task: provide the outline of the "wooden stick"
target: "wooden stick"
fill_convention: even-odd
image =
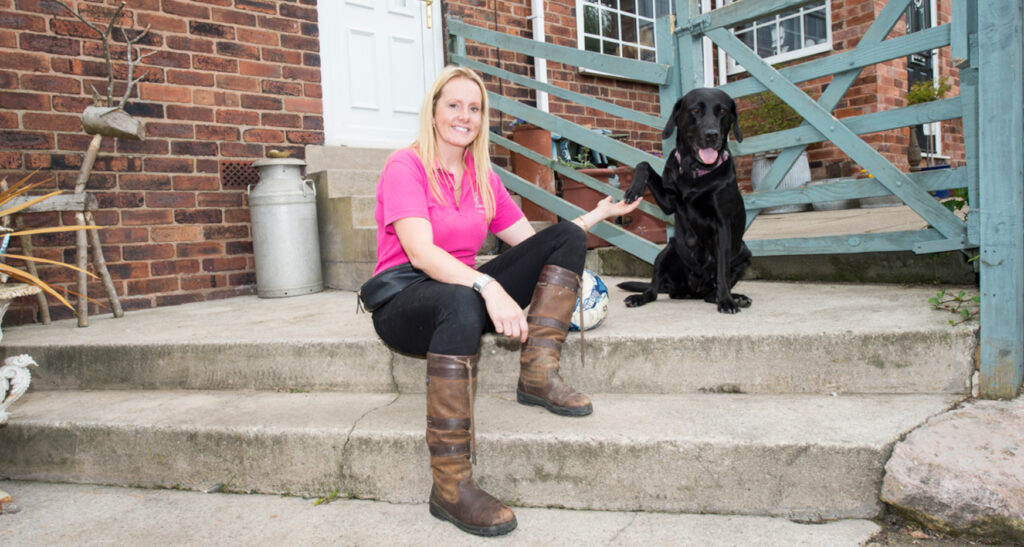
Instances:
[[[123,317],[124,314],[106,264],[101,245],[98,230],[89,230],[88,236],[92,247],[93,264],[102,281],[105,291],[110,302],[113,315],[116,318]],[[95,226],[96,224],[92,213],[87,211],[85,215],[86,222],[91,226]]]
[[[36,296],[39,312],[39,318],[43,325],[48,325],[52,322],[49,312],[48,303],[44,292],[40,291]],[[33,246],[31,242],[31,236],[20,236],[23,251],[26,256],[33,256]],[[33,276],[38,277],[38,272],[35,262],[26,260],[28,272]],[[19,214],[16,222],[18,230],[22,230],[25,226],[22,218]]]
[[[103,136],[98,134],[93,136],[83,160],[79,175],[76,180],[74,193],[79,194],[84,191],[97,157]]]
[[[77,288],[79,295],[77,301],[78,327],[88,327],[88,320],[87,277],[84,272],[77,272]],[[88,249],[87,236],[84,230],[79,230],[76,234],[77,266],[83,270],[87,267],[87,257]],[[85,222],[84,213],[76,213],[75,217],[76,221],[79,226],[84,226]]]

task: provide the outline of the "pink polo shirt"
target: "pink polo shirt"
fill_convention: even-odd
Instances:
[[[389,158],[378,182],[375,216],[377,225],[377,262],[374,275],[385,269],[411,261],[403,250],[392,224],[401,218],[416,217],[428,219],[431,223],[434,243],[470,267],[475,267],[475,258],[488,232],[497,233],[509,227],[524,216],[495,173],[491,172],[489,181],[495,202],[496,212],[488,226],[481,198],[472,190],[475,177],[473,157],[469,154],[461,188],[459,206],[455,205],[453,187],[441,178],[441,191],[447,203],[438,203],[430,194],[428,178],[423,165],[414,149],[406,148],[397,151]]]

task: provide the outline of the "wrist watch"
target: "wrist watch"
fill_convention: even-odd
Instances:
[[[473,283],[472,287],[476,292],[480,293],[485,286],[490,282],[494,281],[494,278],[486,274],[481,274]]]

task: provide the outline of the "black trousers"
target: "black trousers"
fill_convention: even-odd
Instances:
[[[483,298],[471,288],[428,279],[404,290],[383,306],[373,312],[374,327],[381,339],[392,348],[407,354],[424,355],[428,352],[447,355],[473,355],[478,352],[482,334],[494,331],[494,326],[488,316]],[[495,278],[509,295],[523,308],[529,306],[541,269],[551,263],[582,275],[586,252],[586,235],[578,226],[570,222],[561,222],[543,230],[481,266],[478,270]]]

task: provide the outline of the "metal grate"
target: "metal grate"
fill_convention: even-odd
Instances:
[[[220,175],[223,188],[245,188],[252,184],[256,184],[259,180],[258,170],[252,167],[251,162],[245,161],[223,161],[220,165]]]

